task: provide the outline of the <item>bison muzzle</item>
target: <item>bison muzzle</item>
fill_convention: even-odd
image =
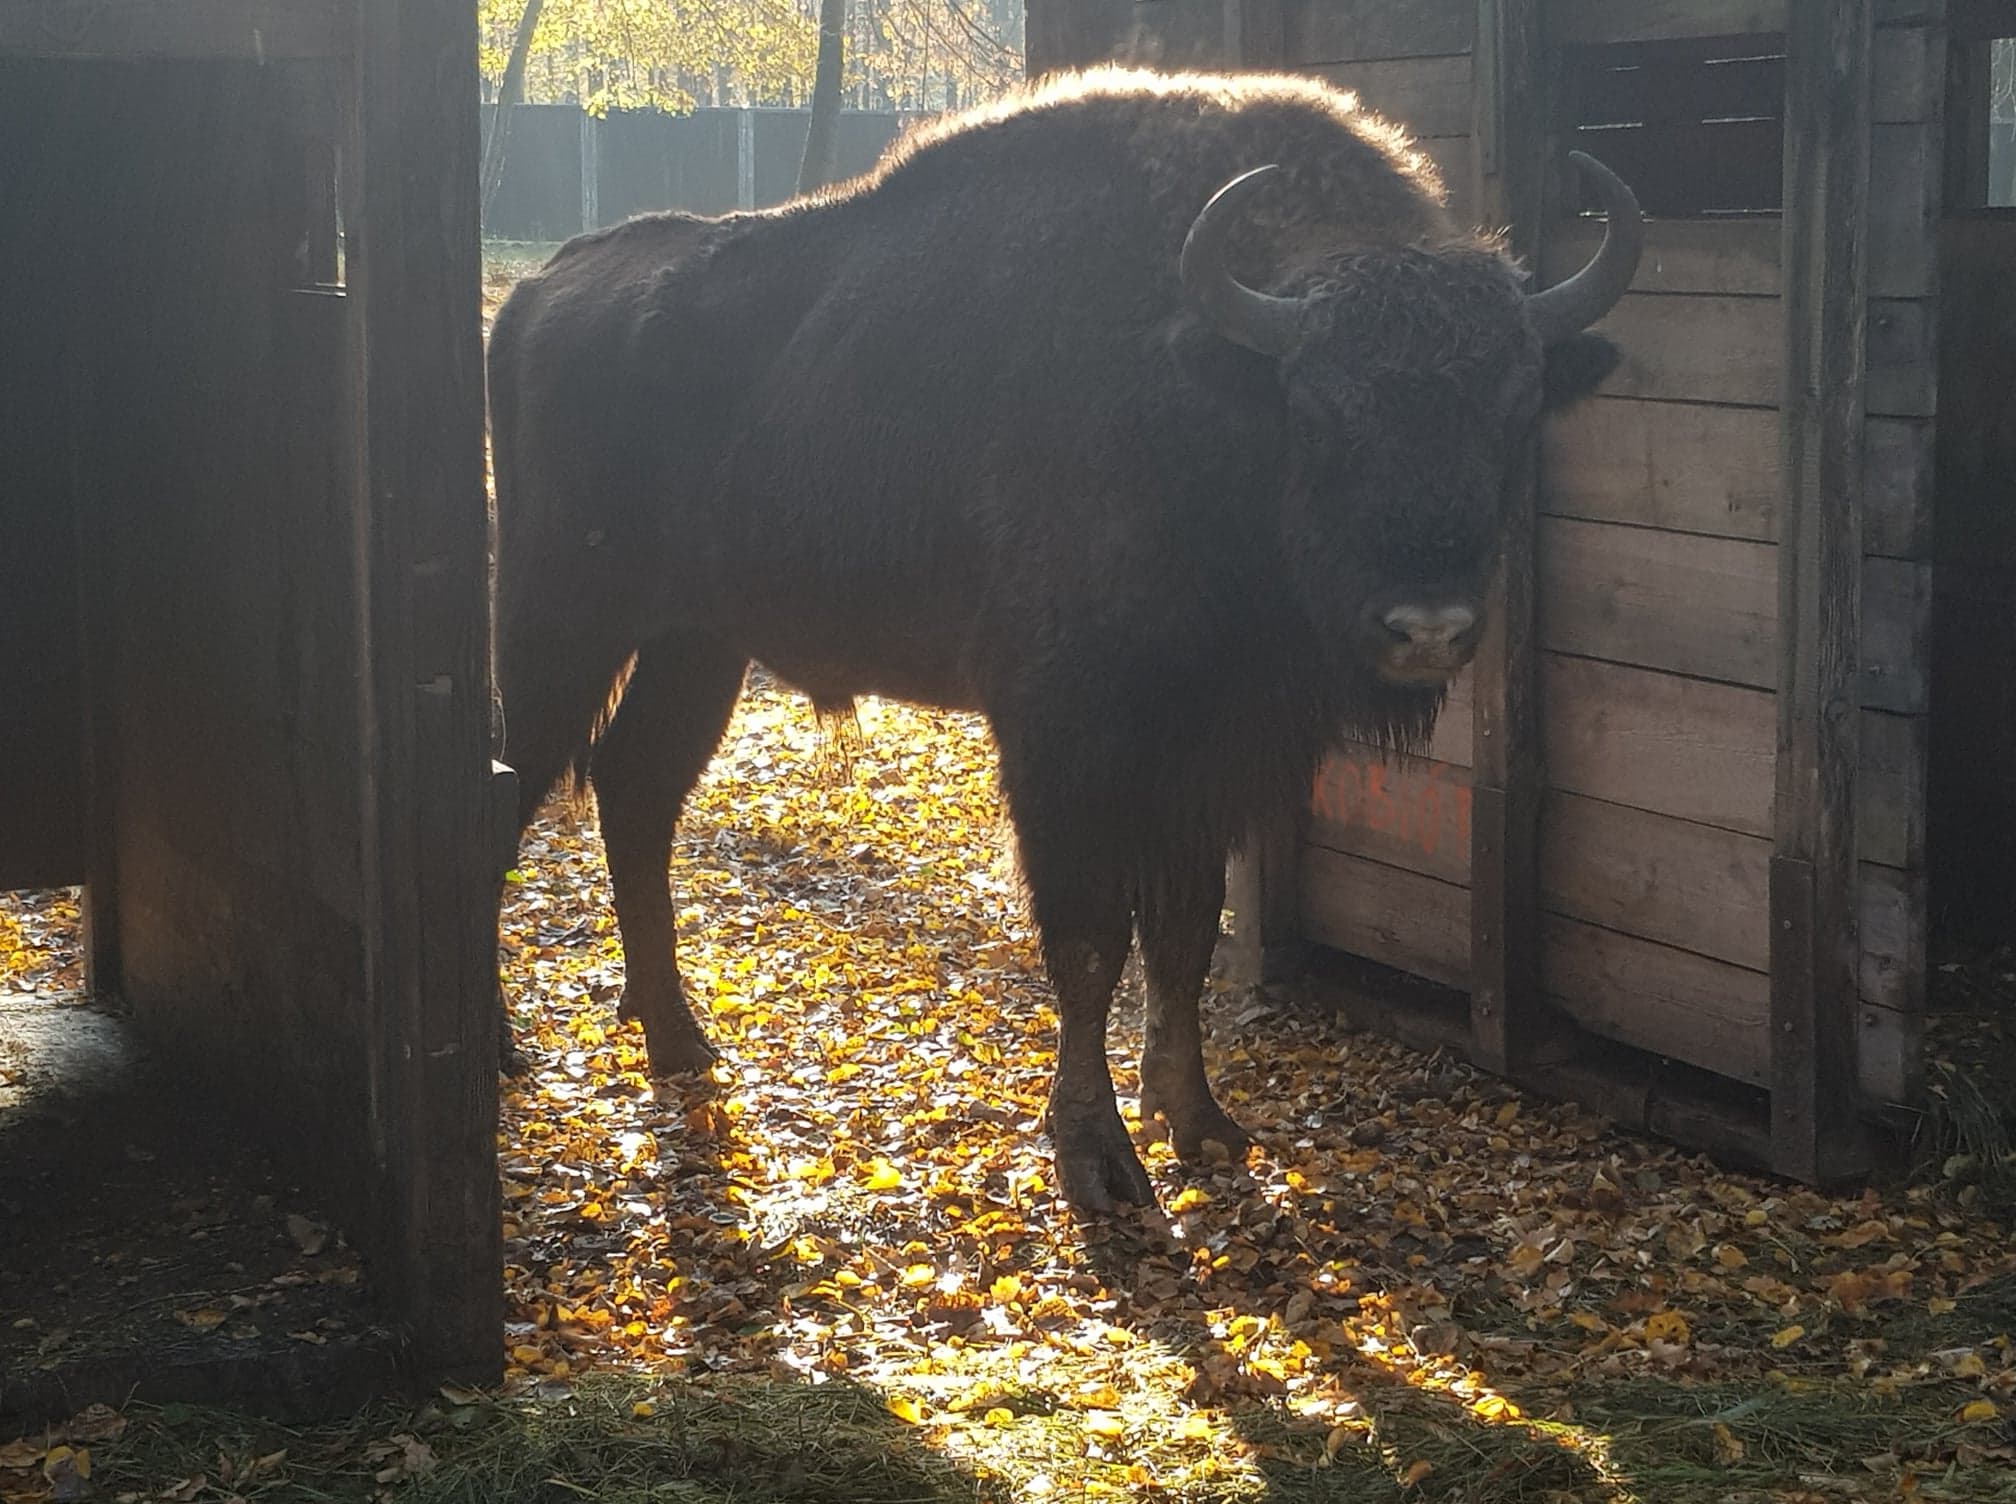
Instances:
[[[681,994],[667,862],[678,811],[715,750],[752,660],[828,707],[873,694],[986,713],[1062,1029],[1049,1118],[1063,1192],[1081,1212],[1153,1197],[1118,1111],[1104,1047],[1110,998],[1137,933],[1147,988],[1140,1107],[1186,1158],[1248,1142],[1212,1096],[1202,1060],[1198,1006],[1218,932],[1228,852],[1306,797],[1323,748],[1340,733],[1404,749],[1427,735],[1449,680],[1475,652],[1512,475],[1543,411],[1587,394],[1617,357],[1587,330],[1629,286],[1641,245],[1637,204],[1614,175],[1581,157],[1608,210],[1602,249],[1574,278],[1534,294],[1497,244],[1452,222],[1430,162],[1348,96],[1308,80],[1102,73],[1061,80],[917,131],[864,179],[773,211],[722,217],[653,214],[574,240],[516,290],[496,319],[489,365],[498,513],[497,675],[524,823],[564,778],[593,782],[626,959],[625,1016],[642,1020],[655,1070],[704,1068],[714,1054]]]

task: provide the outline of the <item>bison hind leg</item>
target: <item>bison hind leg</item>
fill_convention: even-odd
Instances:
[[[1214,1144],[1235,1163],[1243,1159],[1252,1139],[1219,1105],[1210,1087],[1202,1055],[1200,1000],[1216,945],[1224,893],[1224,864],[1221,858],[1186,871],[1182,862],[1141,887],[1138,918],[1147,991],[1141,1069],[1141,1117],[1145,1128],[1159,1118],[1178,1157],[1191,1165],[1210,1161]]]
[[[717,1057],[685,999],[676,959],[676,921],[668,870],[675,825],[687,796],[703,774],[725,730],[744,680],[746,657],[711,638],[682,634],[652,641],[641,650],[622,702],[593,752],[591,772],[625,960],[625,988],[619,1013],[643,1023],[652,1070],[659,1075],[705,1071]]]

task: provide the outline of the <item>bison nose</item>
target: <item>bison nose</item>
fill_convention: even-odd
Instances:
[[[1473,629],[1477,620],[1476,612],[1468,606],[1455,604],[1436,607],[1401,605],[1388,610],[1382,618],[1384,626],[1401,642],[1420,649],[1443,649],[1455,644]]]

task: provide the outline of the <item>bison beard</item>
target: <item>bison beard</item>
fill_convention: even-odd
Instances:
[[[1248,1141],[1212,1097],[1201,1055],[1197,1005],[1217,936],[1226,858],[1243,834],[1303,801],[1324,745],[1341,730],[1404,747],[1428,733],[1448,679],[1473,653],[1510,470],[1543,408],[1585,394],[1615,358],[1606,341],[1581,333],[1629,284],[1640,232],[1629,190],[1589,163],[1611,211],[1604,249],[1576,279],[1530,298],[1498,249],[1450,223],[1430,164],[1348,98],[1312,82],[1102,73],[1062,81],[918,132],[866,179],[776,211],[722,218],[652,215],[573,241],[515,291],[495,322],[489,371],[499,517],[498,680],[524,824],[562,779],[593,781],[626,957],[624,1015],[642,1020],[656,1070],[704,1068],[713,1053],[681,996],[667,868],[676,816],[717,745],[752,659],[829,707],[867,693],[986,713],[1062,1023],[1050,1122],[1064,1193],[1081,1212],[1153,1196],[1117,1111],[1104,1048],[1109,1000],[1137,930],[1148,984],[1141,1106],[1185,1158]]]

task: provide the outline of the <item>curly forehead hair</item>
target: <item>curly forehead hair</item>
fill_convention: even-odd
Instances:
[[[1522,275],[1516,263],[1496,248],[1482,245],[1437,248],[1390,246],[1353,247],[1328,254],[1314,267],[1309,290],[1319,293],[1314,313],[1321,335],[1348,342],[1357,356],[1378,365],[1399,365],[1438,372],[1457,379],[1501,365],[1531,340],[1523,307]]]

